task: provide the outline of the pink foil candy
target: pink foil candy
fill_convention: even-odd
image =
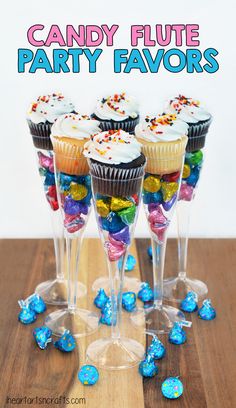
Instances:
[[[163,213],[161,207],[159,206],[158,208],[150,212],[149,217],[148,215],[148,220],[150,224],[166,224],[167,219]]]
[[[80,217],[80,215],[71,215],[65,214],[64,223],[65,228],[66,228],[69,233],[73,233],[78,231],[82,228],[83,228],[85,222],[84,222],[83,218]]]
[[[151,224],[150,227],[153,233],[155,233],[158,239],[158,241],[162,241],[161,242],[164,240],[164,236],[167,226],[167,225],[156,226],[153,224]]]
[[[194,188],[191,186],[187,184],[181,184],[179,196],[179,200],[191,201],[193,194]]]
[[[44,168],[49,170],[50,172],[54,172],[53,163],[53,158],[45,155],[39,151],[38,154],[39,161],[39,165]]]
[[[108,239],[110,240],[105,242],[105,247],[107,248],[108,252],[108,256],[110,261],[116,261],[120,259],[124,254],[126,250],[126,246],[121,242],[114,239],[109,235]]]

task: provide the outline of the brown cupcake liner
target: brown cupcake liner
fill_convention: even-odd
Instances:
[[[52,144],[50,138],[52,124],[48,123],[42,123],[36,124],[31,121],[32,120],[27,119],[27,121],[31,135],[32,135],[33,142],[35,147],[40,148],[46,150],[51,150],[53,149]]]
[[[56,167],[58,171],[71,175],[85,175],[89,173],[89,167],[86,159],[83,154],[83,147],[75,145],[60,141],[59,139],[53,138],[53,151],[54,149]]]
[[[133,119],[126,119],[128,120],[118,122],[114,121],[103,120],[93,115],[92,116],[92,117],[96,117],[100,124],[99,125],[102,131],[115,130],[117,130],[122,129],[122,130],[132,134],[134,134],[134,130],[136,126],[139,122],[140,118],[139,115],[137,118]]]
[[[135,194],[139,193],[141,187],[142,181],[144,174],[145,166],[141,166],[136,168],[128,169],[122,169],[111,167],[106,166],[106,164],[102,164],[94,163],[89,159],[89,164],[91,176],[92,176],[94,193],[103,195],[108,196],[113,196],[126,197]]]
[[[212,117],[210,117],[207,121],[196,123],[198,124],[189,124],[188,135],[188,142],[186,148],[186,152],[192,152],[204,148],[205,144],[206,136],[208,132],[210,125],[212,121]]]
[[[162,175],[166,174],[170,174],[181,170],[183,162],[183,159],[187,142],[187,136],[183,137],[181,141],[168,143],[166,142],[143,144],[142,147],[142,152],[146,157],[147,161],[146,172],[148,173]]]

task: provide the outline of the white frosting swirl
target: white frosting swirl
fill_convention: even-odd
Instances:
[[[179,140],[185,135],[187,135],[188,129],[188,124],[182,121],[177,119],[176,115],[170,114],[165,114],[163,115],[159,115],[155,117],[146,116],[145,120],[137,125],[135,129],[135,134],[138,138],[143,139],[149,142],[167,142]]]
[[[141,145],[134,136],[122,130],[115,131],[113,130],[102,132],[91,137],[91,140],[84,145],[84,156],[95,160],[104,163],[119,165],[121,163],[128,163],[136,159],[141,155]]]
[[[60,115],[64,114],[69,113],[75,110],[73,103],[71,102],[60,93],[55,93],[51,95],[39,96],[36,102],[31,103],[28,113],[27,118],[31,120],[34,124],[45,123],[47,120],[49,123],[53,123]]]
[[[55,122],[52,127],[51,132],[51,136],[61,137],[65,137],[82,140],[83,139],[88,139],[92,135],[101,131],[99,127],[99,122],[90,118],[89,116],[69,113],[70,114],[61,115]]]
[[[204,107],[200,106],[200,102],[191,98],[188,98],[182,95],[177,96],[179,97],[175,97],[168,102],[165,108],[165,112],[168,113],[172,113],[178,115],[178,118],[188,123],[196,123],[200,121],[204,121],[210,118],[212,116],[211,115]]]
[[[102,120],[113,120],[118,122],[130,118],[134,119],[138,117],[138,104],[135,98],[131,96],[127,96],[124,92],[120,94],[116,94],[103,99],[99,101],[94,112],[97,117]]]

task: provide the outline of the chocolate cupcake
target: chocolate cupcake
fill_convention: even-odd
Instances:
[[[47,150],[53,150],[52,144],[50,139],[51,129],[52,125],[59,116],[63,114],[75,112],[74,105],[60,93],[55,93],[51,95],[39,96],[36,102],[31,103],[28,113],[27,118],[28,125],[33,139],[34,146],[37,148]]]
[[[209,127],[212,121],[212,116],[205,108],[200,105],[200,102],[191,98],[188,98],[182,95],[180,95],[171,99],[167,104],[165,108],[165,112],[168,113],[176,114],[178,119],[180,119],[185,122],[189,125],[188,134],[188,143],[186,149],[187,152],[191,152],[202,149],[204,146],[207,133],[208,133]]]
[[[123,91],[123,93],[110,96],[104,98],[98,102],[95,110],[92,117],[100,122],[100,127],[103,131],[112,130],[117,130],[121,129],[125,131],[130,133],[134,133],[134,129],[139,121],[138,104],[135,98],[127,95]]]
[[[91,175],[97,178],[96,182],[94,185],[97,191],[101,194],[112,196],[126,196],[135,194],[141,181],[140,179],[144,173],[144,169],[146,161],[145,157],[141,151],[141,145],[134,136],[120,129],[119,131],[111,130],[93,135],[90,141],[85,144],[84,149],[84,156],[87,157],[89,162]],[[130,179],[130,183],[126,182]]]

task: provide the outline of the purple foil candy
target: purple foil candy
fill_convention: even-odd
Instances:
[[[166,201],[168,202],[163,202],[162,205],[165,211],[169,211],[171,209],[175,202],[177,198],[177,194],[175,193],[171,199],[172,200]]]
[[[127,225],[126,227],[119,231],[115,233],[110,234],[111,237],[117,241],[120,241],[128,245],[129,243],[130,245],[130,237],[129,228]]]

